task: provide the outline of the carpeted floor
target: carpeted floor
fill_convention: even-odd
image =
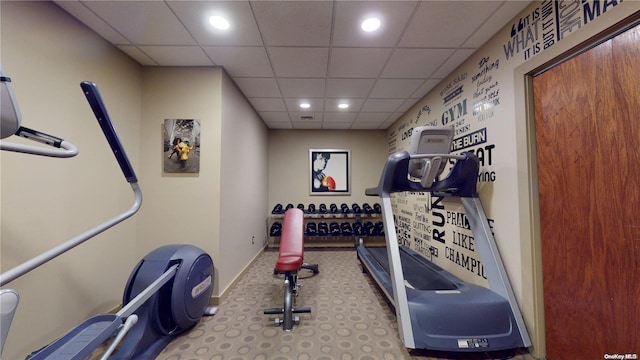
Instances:
[[[205,317],[189,332],[176,339],[158,356],[156,360],[246,360],[271,359],[296,360],[439,359],[512,359],[527,360],[534,358],[525,353],[460,354],[438,353],[409,353],[399,339],[395,315],[368,275],[363,274],[354,250],[337,250],[305,251],[305,262],[320,264],[320,273],[315,275],[303,270],[299,280],[301,286],[295,305],[312,307],[312,314],[300,314],[300,323],[287,333],[274,324],[275,315],[263,315],[264,308],[283,307],[283,276],[272,275],[278,252],[268,250],[261,255],[220,304],[218,313],[212,317]]]

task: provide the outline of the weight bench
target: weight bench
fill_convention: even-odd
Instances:
[[[285,212],[282,228],[282,233],[280,243],[279,255],[274,270],[274,274],[284,274],[284,302],[282,308],[272,308],[264,310],[264,314],[284,314],[283,319],[276,318],[275,321],[276,326],[282,324],[284,331],[288,332],[292,330],[293,324],[299,322],[299,317],[292,315],[296,313],[310,313],[311,309],[307,307],[293,308],[293,297],[297,295],[298,287],[302,285],[298,283],[298,272],[302,269],[306,269],[311,271],[315,274],[319,273],[318,264],[303,263],[304,253],[304,231],[303,227],[304,219],[304,215],[303,211],[297,208],[292,208]]]

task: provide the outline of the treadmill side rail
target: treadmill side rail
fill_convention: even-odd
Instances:
[[[381,194],[383,220],[386,226],[385,234],[390,270],[390,275],[392,282],[393,296],[393,300],[397,318],[400,337],[407,348],[415,348],[415,343],[406,289],[404,283],[404,277],[393,216],[391,201],[389,194]]]
[[[520,334],[524,347],[531,347],[531,341],[525,324],[503,263],[496,243],[480,200],[477,196],[470,198],[461,198],[476,244],[480,256],[483,261],[483,265],[490,289],[508,300]]]

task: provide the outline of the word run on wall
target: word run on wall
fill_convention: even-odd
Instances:
[[[424,106],[418,112],[415,118],[404,124],[400,124],[397,131],[391,131],[388,142],[390,154],[407,147],[414,127],[423,125],[438,126],[454,126],[455,132],[451,153],[458,154],[465,152],[472,152],[478,157],[481,170],[477,178],[477,182],[492,183],[498,180],[496,173],[493,169],[495,152],[498,147],[490,138],[488,129],[483,124],[494,117],[501,104],[501,83],[494,74],[500,70],[501,60],[488,56],[482,58],[471,70],[460,73],[442,86],[438,94],[438,101],[443,105],[440,111],[434,111],[436,106]],[[400,244],[410,247],[446,269],[446,263],[464,269],[468,276],[476,278],[481,282],[486,279],[483,266],[476,253],[476,245],[465,214],[461,206],[450,199],[433,196],[429,193],[394,193],[393,201],[398,240]],[[453,159],[448,168],[453,166]]]

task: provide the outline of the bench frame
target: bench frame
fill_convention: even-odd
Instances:
[[[302,210],[298,209],[290,209],[286,211],[283,223],[279,254],[274,271],[275,275],[284,274],[284,289],[283,304],[282,308],[272,308],[264,310],[264,314],[283,314],[283,319],[277,318],[275,320],[276,327],[282,323],[284,332],[291,331],[294,323],[299,323],[299,317],[293,315],[297,313],[310,313],[311,309],[307,307],[294,308],[294,297],[298,295],[298,288],[302,285],[298,283],[298,272],[302,269],[306,269],[312,271],[314,275],[320,272],[317,264],[303,263],[304,251],[304,236],[303,225],[304,215]]]

